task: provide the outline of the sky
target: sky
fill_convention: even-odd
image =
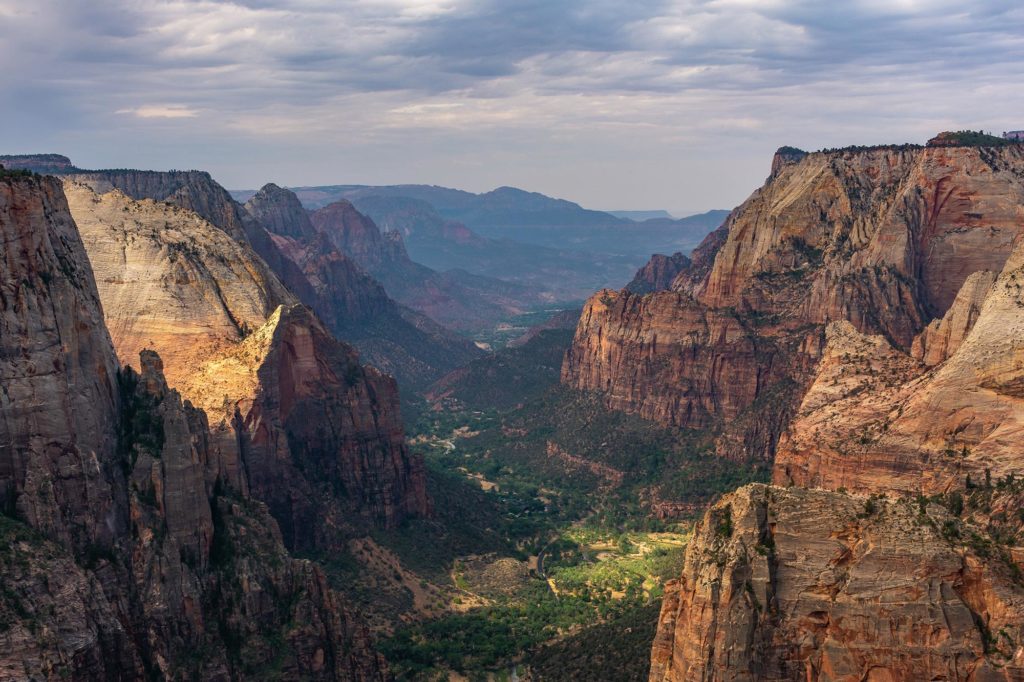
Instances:
[[[735,206],[765,180],[775,148],[788,144],[811,150],[853,144],[922,142],[943,129],[1024,129],[1024,3],[999,0],[563,0],[236,0],[0,0],[0,153],[57,152],[83,167],[200,168],[229,188],[255,188],[271,181],[284,185],[429,183],[481,192],[508,184],[572,200],[597,209],[667,209],[678,214]]]

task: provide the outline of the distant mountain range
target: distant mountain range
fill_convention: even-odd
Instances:
[[[586,209],[576,203],[506,186],[481,194],[431,185],[368,186],[364,185],[331,185],[291,188],[308,210],[315,210],[339,200],[347,200],[382,227],[402,234],[411,259],[440,271],[457,269],[540,288],[554,301],[565,302],[585,297],[598,288],[623,286],[653,253],[687,253],[726,219],[728,211],[718,210],[675,220],[665,211],[640,212],[643,216],[620,217],[607,212]],[[250,190],[233,191],[236,200],[245,201],[254,193]]]
[[[606,212],[616,217],[629,220],[636,222],[640,222],[651,219],[663,219],[661,218],[673,219],[673,217],[668,211],[662,210],[615,210]]]

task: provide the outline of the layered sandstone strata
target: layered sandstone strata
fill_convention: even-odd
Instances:
[[[222,468],[233,484],[267,502],[284,530],[289,548],[341,541],[324,536],[324,527],[347,528],[345,517],[362,517],[388,527],[429,510],[420,460],[406,449],[394,380],[372,369],[361,367],[354,349],[335,340],[309,310],[300,304],[247,244],[238,242],[191,211],[148,200],[134,201],[116,190],[99,196],[86,187],[68,180],[66,187],[72,212],[79,222],[117,353],[127,364],[145,348],[161,354],[169,383],[212,418]],[[314,513],[322,505],[330,513]]]
[[[957,522],[941,505],[922,507],[905,498],[893,501],[833,492],[751,485],[725,497],[705,515],[687,549],[682,578],[668,583],[652,653],[651,682],[755,681],[1020,680],[1024,670],[1024,589],[1005,566],[944,535],[941,529]]]
[[[0,268],[3,398],[0,404],[0,490],[3,496],[0,532],[0,677],[16,679],[234,679],[302,675],[317,679],[383,680],[387,674],[382,660],[369,646],[366,630],[351,617],[315,566],[288,557],[276,524],[263,507],[223,477],[222,452],[214,448],[206,417],[167,386],[158,356],[146,351],[137,361],[142,373],[120,368],[104,323],[92,272],[58,181],[49,178],[0,176],[0,233],[6,246]]]
[[[1018,247],[997,279],[985,270],[969,278],[944,318],[924,330],[913,346],[926,365],[894,348],[880,337],[867,338],[842,322],[830,326],[825,354],[813,385],[804,398],[798,415],[781,441],[775,467],[776,482],[856,490],[937,493],[963,488],[968,480],[998,479],[1021,472],[1020,444],[1024,435],[1024,312],[1024,248]]]
[[[880,334],[904,351],[930,322],[947,314],[966,280],[977,272],[1000,272],[1024,223],[1024,152],[1019,148],[879,148],[794,155],[775,165],[772,176],[694,253],[694,265],[678,274],[670,291],[641,295],[598,293],[588,302],[563,369],[563,382],[576,388],[604,392],[609,405],[680,427],[703,427],[714,421],[722,432],[721,450],[734,456],[769,457],[787,419],[776,419],[780,410],[788,415],[814,379],[814,369],[821,356],[827,323],[845,319],[861,333]],[[932,348],[932,359],[946,352],[939,347],[955,341],[965,321],[958,318],[921,343]]]

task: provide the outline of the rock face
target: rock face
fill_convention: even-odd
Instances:
[[[694,264],[677,276],[669,291],[645,295],[600,293],[588,302],[563,369],[563,382],[577,388],[605,393],[609,405],[680,427],[715,425],[721,432],[720,450],[735,457],[771,457],[777,438],[814,377],[828,323],[845,319],[860,333],[882,335],[897,348],[909,351],[917,335],[934,319],[947,314],[963,285],[975,272],[1000,272],[1022,227],[1024,153],[1019,146],[993,148],[873,148],[794,155],[776,164],[772,176],[694,253]],[[940,335],[955,340],[954,326],[964,323],[952,317]],[[943,354],[932,338],[921,341]]]
[[[726,497],[706,514],[687,549],[682,579],[668,584],[652,653],[651,681],[805,680],[1019,680],[1024,671],[1024,589],[1005,568],[948,539],[937,529],[955,521],[945,509],[932,503],[923,509],[909,500],[885,501],[833,492],[750,485]]]
[[[689,269],[692,263],[688,257],[678,252],[669,256],[654,254],[646,265],[638,271],[635,277],[625,288],[636,295],[669,290],[676,277],[682,272]]]
[[[118,474],[113,462],[103,460],[116,448],[118,428],[117,364],[105,326],[92,272],[58,181],[36,178],[0,178],[0,226],[4,232],[0,292],[0,414],[0,504],[6,513],[17,513],[34,527],[82,551],[89,543],[108,547],[128,523],[118,512],[114,490]]]
[[[338,248],[331,236],[315,228],[294,193],[271,184],[264,187],[246,202],[245,209],[252,219],[272,227],[270,237],[276,246],[301,272],[310,294],[304,299],[336,335],[355,344],[368,362],[397,378],[404,388],[420,388],[444,371],[448,370],[481,354],[475,346],[423,315],[397,304],[377,281],[353,258]],[[419,267],[404,258],[409,267]]]
[[[1019,148],[937,147],[926,149],[880,149],[832,153],[828,173],[813,170],[831,155],[815,154],[782,164],[752,202],[777,201],[779,209],[749,223],[739,210],[706,278],[681,275],[672,287],[692,306],[731,310],[763,339],[806,339],[775,357],[806,359],[795,376],[797,408],[781,425],[773,476],[778,487],[748,486],[725,498],[706,515],[687,551],[681,579],[668,587],[652,655],[651,680],[1016,680],[1024,678],[1024,603],[1022,519],[1012,511],[1022,503],[1020,442],[1024,433],[1021,368],[1024,339],[1024,242],[1020,234]],[[796,243],[799,287],[782,281],[778,268],[796,253],[778,245]],[[807,227],[838,209],[832,229],[816,234]],[[635,324],[604,343],[618,352],[616,341],[636,332]],[[752,328],[766,311],[778,318]],[[632,305],[653,308],[654,294]],[[785,191],[776,184],[805,178]],[[786,327],[786,319],[798,320],[807,328]],[[824,324],[824,342],[811,343]],[[837,231],[845,235],[840,246],[831,239]]]
[[[170,172],[103,170],[64,176],[86,185],[101,194],[116,188],[132,199],[171,203],[196,213],[240,243],[248,244],[293,295],[316,312],[336,336],[352,343],[363,352],[366,360],[412,387],[423,385],[478,354],[473,345],[438,325],[392,302],[379,284],[351,263],[339,262],[333,248],[325,244],[314,250],[317,258],[325,261],[319,282],[310,280],[309,266],[295,261],[296,254],[262,223],[262,217],[255,219],[206,173],[198,171]],[[271,210],[265,217],[279,226],[299,214]],[[296,229],[310,226],[301,222]]]
[[[0,155],[0,165],[10,169],[22,169],[38,173],[61,173],[78,171],[69,158],[58,154],[31,154],[27,155]]]
[[[312,214],[311,219],[314,226],[328,237],[333,245],[340,251],[351,257],[370,272],[377,271],[383,267],[409,260],[399,233],[395,232],[382,233],[370,219],[357,211],[350,202],[343,200],[328,205]]]
[[[959,347],[973,327],[985,298],[988,294],[997,274],[990,271],[980,271],[970,275],[964,283],[954,302],[941,319],[933,320],[914,340],[911,350],[912,355],[929,366],[935,366],[947,360]]]
[[[236,241],[192,211],[146,199],[138,202],[115,190],[98,196],[85,185],[67,180],[64,190],[93,268],[104,307],[106,321],[122,364],[133,364],[142,348],[156,349],[164,359],[170,384],[179,388],[205,359],[218,354],[261,325],[277,307],[298,302],[248,244]],[[213,406],[195,401],[204,408]]]
[[[0,268],[3,399],[0,408],[3,448],[0,452],[0,488],[3,492],[0,536],[0,677],[16,679],[230,679],[309,676],[315,679],[385,680],[384,662],[371,650],[365,629],[352,619],[315,565],[290,559],[267,509],[224,476],[226,451],[216,449],[205,415],[167,387],[158,355],[147,350],[140,357],[141,373],[120,369],[103,320],[93,275],[59,183],[53,178],[0,177],[0,229],[6,249]]]
[[[335,340],[313,314],[292,296],[248,245],[236,241],[194,213],[168,204],[132,200],[117,191],[98,196],[85,186],[67,180],[66,191],[95,272],[106,318],[118,354],[126,364],[143,349],[154,349],[164,358],[165,372],[171,384],[212,418],[224,469],[238,486],[267,503],[285,532],[286,545],[292,549],[340,542],[324,535],[324,528],[350,528],[344,517],[360,517],[390,528],[408,517],[429,513],[420,460],[406,449],[394,380],[374,370],[361,368],[355,350]]]
[[[925,365],[889,345],[882,337],[867,338],[840,322],[830,327],[824,360],[794,422],[781,440],[775,468],[776,482],[868,491],[888,490],[928,494],[959,489],[972,477],[974,481],[1020,473],[1022,461],[1019,446],[1024,429],[1021,358],[1024,354],[1024,297],[1019,284],[1024,280],[1024,245],[1017,247],[998,279],[986,270],[969,277],[944,318],[926,328],[912,346]]]
[[[66,177],[88,186],[98,194],[104,194],[115,189],[136,200],[149,199],[159,202],[170,203],[191,211],[219,227],[233,238],[240,241],[246,241],[246,231],[242,212],[226,190],[216,183],[208,173],[201,171],[170,171],[104,170],[71,174]]]

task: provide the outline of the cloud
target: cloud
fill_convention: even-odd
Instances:
[[[1024,6],[1010,0],[852,0],[838,4],[812,0],[429,0],[94,0],[88,4],[70,0],[0,0],[0,60],[6,71],[0,86],[0,147],[31,144],[88,156],[81,163],[176,165],[224,168],[230,184],[261,184],[256,159],[310,181],[331,181],[337,167],[355,181],[400,179],[466,185],[552,183],[533,187],[583,201],[679,208],[698,201],[726,207],[738,201],[763,177],[769,151],[782,143],[813,147],[925,139],[940,126],[1003,129],[1023,127],[1024,95],[1015,85],[1024,64]],[[191,119],[170,138],[153,138],[153,119]],[[707,166],[719,162],[737,170],[724,177],[708,177]],[[111,150],[153,157],[110,159]],[[602,175],[580,172],[601,167]]]
[[[124,109],[119,109],[114,113],[121,114],[130,114],[142,119],[153,118],[191,118],[198,115],[198,111],[189,108],[184,105],[145,105],[134,108]]]

